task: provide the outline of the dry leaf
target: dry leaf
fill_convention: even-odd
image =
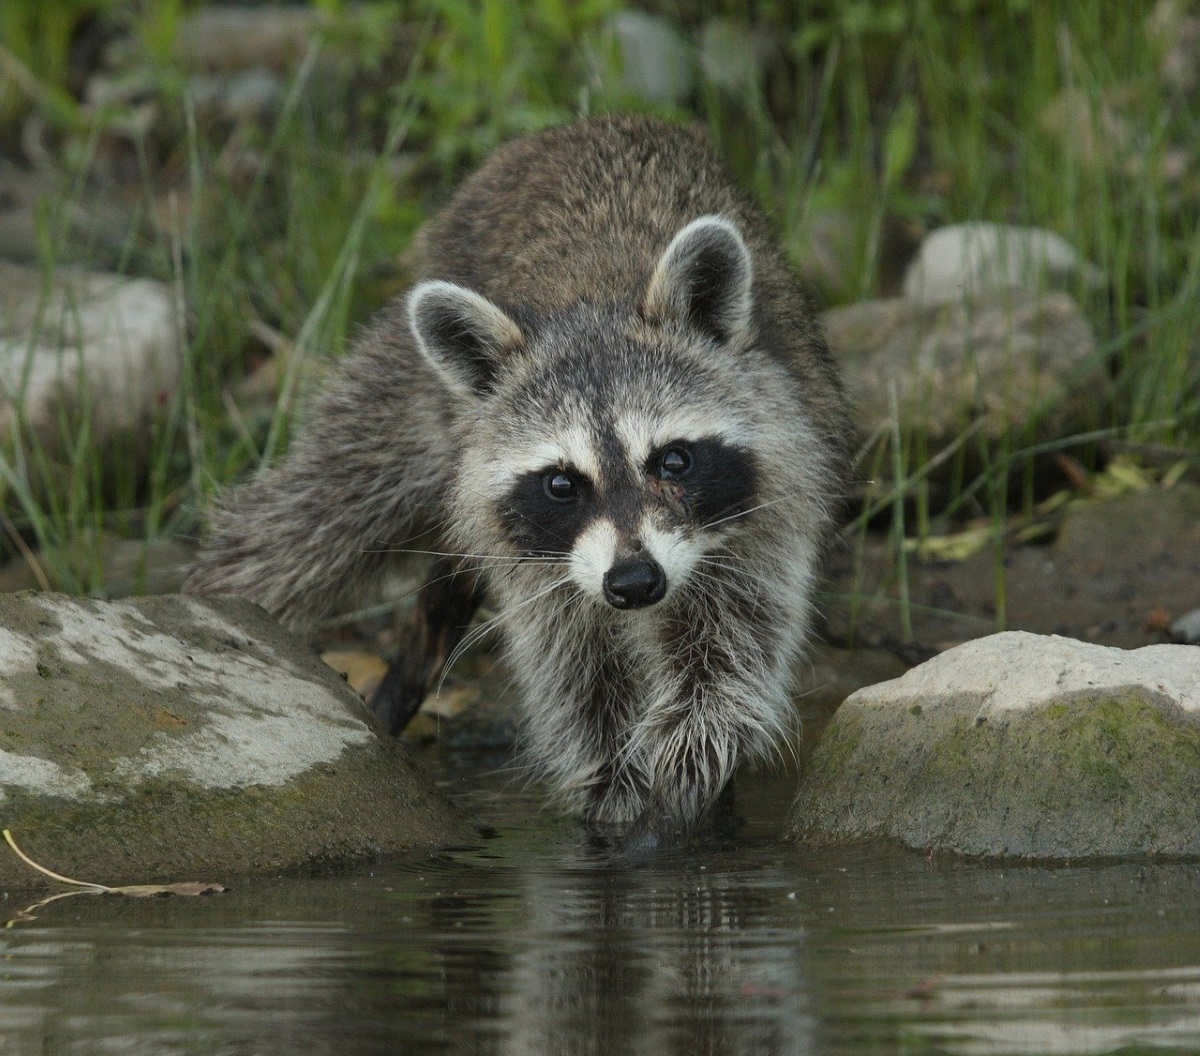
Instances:
[[[926,561],[940,561],[955,562],[964,560],[985,547],[995,539],[995,528],[989,524],[945,535],[905,540],[905,548],[910,552],[915,552],[919,559]]]
[[[322,661],[346,678],[352,689],[365,699],[369,699],[382,681],[388,670],[388,664],[376,654],[354,650],[330,650],[321,655]]]

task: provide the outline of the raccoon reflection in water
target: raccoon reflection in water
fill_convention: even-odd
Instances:
[[[756,207],[736,189],[698,132],[642,117],[609,115],[538,133],[502,147],[420,234],[421,282],[380,314],[342,365],[283,461],[227,496],[185,589],[242,594],[301,627],[363,588],[385,561],[421,551],[434,557],[409,643],[372,704],[394,733],[407,723],[486,595],[520,692],[527,759],[569,808],[628,849],[648,848],[686,836],[718,797],[739,761],[779,753],[792,735],[794,673],[808,634],[819,557],[845,485],[850,434],[841,382],[814,319]]]

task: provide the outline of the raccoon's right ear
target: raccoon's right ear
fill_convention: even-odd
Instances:
[[[675,235],[656,265],[643,302],[643,312],[648,319],[673,319],[690,323],[720,341],[730,341],[744,332],[751,320],[753,267],[749,250],[736,225],[721,215],[708,215],[690,222]]]
[[[464,287],[445,281],[435,280],[419,283],[409,294],[407,305],[410,325],[418,346],[436,372],[450,388],[461,395],[472,396],[481,394],[490,387],[500,361],[507,352],[524,343],[524,333],[512,318],[486,298]]]

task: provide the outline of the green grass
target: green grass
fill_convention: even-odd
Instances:
[[[486,152],[508,137],[589,111],[631,107],[704,122],[735,173],[777,219],[788,252],[803,261],[816,222],[833,212],[850,218],[841,277],[818,290],[832,304],[890,293],[898,272],[894,245],[944,223],[980,219],[1053,228],[1104,271],[1112,294],[1084,298],[1115,393],[1081,436],[1047,439],[1024,427],[996,447],[969,430],[947,450],[935,450],[917,423],[881,430],[864,452],[864,478],[880,467],[878,487],[864,492],[859,527],[890,520],[902,586],[905,536],[933,534],[970,515],[991,517],[1000,540],[1007,516],[1033,507],[1039,465],[1051,447],[1093,458],[1099,437],[1136,440],[1197,451],[1200,442],[1200,188],[1194,164],[1200,115],[1159,76],[1160,50],[1143,29],[1150,4],[1083,4],[980,0],[910,4],[887,0],[760,4],[753,30],[768,44],[758,75],[711,80],[701,69],[691,97],[657,107],[622,86],[609,19],[615,0],[348,5],[322,0],[330,27],[292,73],[273,121],[228,126],[193,111],[171,45],[186,7],[93,1],[8,0],[0,17],[0,142],[14,155],[34,118],[51,178],[39,210],[39,264],[86,263],[163,279],[186,305],[185,378],[165,399],[150,440],[93,441],[86,412],[64,410],[51,437],[22,430],[0,441],[1,557],[38,549],[47,581],[74,592],[100,591],[106,573],[99,560],[66,559],[104,530],[133,538],[195,538],[214,492],[283,450],[297,409],[324,363],[344,351],[357,325],[409,280],[404,251],[419,223]],[[93,16],[137,41],[124,66],[144,79],[157,114],[147,135],[121,133],[141,100],[90,112],[71,97],[69,42]],[[677,30],[693,40],[709,16],[745,21],[738,5],[699,1],[671,7]],[[110,206],[129,219],[120,238],[68,222],[80,208],[97,218]],[[246,376],[274,360],[280,383],[264,399],[245,393]],[[1065,126],[1046,117],[1064,97],[1073,109]],[[1080,139],[1088,124],[1105,127],[1091,154]]]

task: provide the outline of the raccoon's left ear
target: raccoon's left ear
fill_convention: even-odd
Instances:
[[[409,294],[407,305],[410,325],[419,347],[431,365],[446,384],[460,395],[471,396],[485,392],[491,385],[496,371],[505,354],[524,343],[524,333],[512,318],[489,300],[469,289],[447,281],[433,280],[420,283]]]
[[[752,307],[752,263],[750,253],[737,227],[724,217],[713,215],[699,218],[689,223],[677,233],[659,260],[649,284],[643,304],[643,312],[649,320],[670,318],[688,322],[722,342],[726,342],[741,334],[750,323]]]

